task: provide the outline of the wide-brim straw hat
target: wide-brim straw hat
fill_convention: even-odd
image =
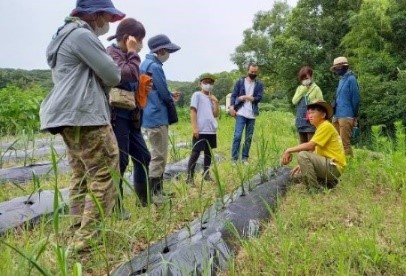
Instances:
[[[346,57],[339,57],[335,58],[333,62],[333,66],[330,67],[330,71],[334,71],[335,68],[342,66],[349,66],[348,61]]]
[[[327,102],[323,100],[315,100],[307,105],[307,108],[310,108],[315,106],[319,106],[326,110],[326,119],[330,119],[333,115],[333,109],[331,105]]]

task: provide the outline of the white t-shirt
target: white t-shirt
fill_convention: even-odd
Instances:
[[[255,119],[255,116],[253,112],[252,103],[251,101],[245,101],[242,107],[237,111],[237,115],[242,116],[249,119]],[[245,90],[245,92],[247,96],[251,96],[254,94],[255,82],[255,81],[250,82],[246,77],[244,80]]]
[[[191,102],[190,107],[197,109],[197,125],[200,134],[215,134],[218,126],[217,120],[215,118],[213,114],[213,105],[208,95],[205,95],[202,91],[194,92],[191,98]]]

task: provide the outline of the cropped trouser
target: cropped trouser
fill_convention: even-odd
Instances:
[[[166,125],[153,128],[147,128],[146,130],[149,142],[150,142],[150,146],[151,160],[149,168],[149,174],[151,178],[160,178],[164,172],[167,161],[168,147],[168,126]]]
[[[342,141],[345,153],[348,156],[352,156],[353,154],[351,145],[351,141],[352,129],[354,125],[354,119],[352,118],[338,118],[333,121],[333,125],[336,129],[340,136]]]
[[[67,148],[67,154],[72,173],[69,190],[70,212],[74,219],[74,225],[80,224],[80,228],[76,231],[75,236],[78,239],[90,240],[97,232],[97,223],[100,222],[101,216],[98,205],[102,208],[105,216],[110,214],[115,203],[116,193],[115,183],[113,182],[112,171],[118,171],[119,153],[116,138],[110,125],[103,126],[65,127],[61,133]]]

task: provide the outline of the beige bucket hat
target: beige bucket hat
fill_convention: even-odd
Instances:
[[[330,67],[330,71],[334,71],[334,69],[340,66],[349,66],[348,61],[346,57],[340,56],[342,57],[339,57],[335,58],[333,62],[333,66]]]

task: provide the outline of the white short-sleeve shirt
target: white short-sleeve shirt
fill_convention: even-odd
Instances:
[[[190,106],[197,110],[197,124],[199,131],[199,133],[204,134],[215,134],[218,126],[217,120],[215,118],[213,114],[213,105],[208,95],[205,95],[202,91],[198,91],[193,93]]]

